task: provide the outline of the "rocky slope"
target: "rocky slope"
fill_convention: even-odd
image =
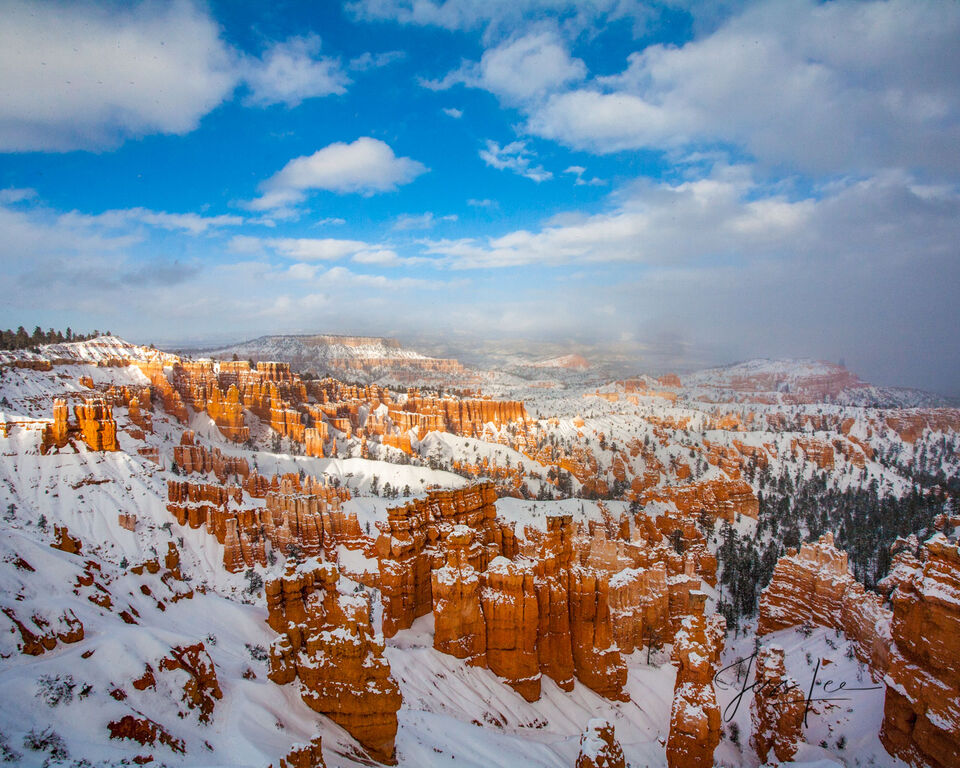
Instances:
[[[765,541],[778,555],[765,500],[780,477],[841,488],[872,483],[907,495],[914,483],[897,468],[933,455],[955,472],[953,411],[917,411],[909,417],[849,406],[703,402],[676,396],[674,378],[639,379],[560,392],[531,387],[519,397],[459,396],[302,378],[284,361],[193,361],[165,356],[118,341],[12,356],[0,365],[0,686],[0,753],[32,766],[69,759],[97,764],[362,765],[669,765],[744,764],[764,753],[828,765],[849,750],[883,765],[902,759],[939,768],[953,760],[954,697],[949,624],[955,617],[955,542],[945,535],[900,550],[886,588],[891,605],[858,584],[831,536],[784,553],[760,602],[760,620],[726,628],[717,612],[729,608],[728,542]],[[731,676],[756,649],[761,690],[806,677],[802,659],[816,657],[837,679],[886,674],[885,682],[864,687],[859,708],[818,707],[799,728],[794,700],[748,693],[740,708]],[[947,514],[936,523],[949,534],[956,522]],[[845,632],[851,652],[832,639]]]

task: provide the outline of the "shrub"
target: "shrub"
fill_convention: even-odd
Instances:
[[[33,729],[25,735],[23,743],[24,747],[33,751],[45,751],[49,752],[49,758],[56,760],[63,760],[67,758],[69,754],[65,743],[61,736],[54,731],[49,725],[48,727],[40,731]]]
[[[76,683],[71,675],[60,676],[42,675],[37,681],[36,697],[43,699],[48,706],[55,707],[62,703],[71,703],[73,699],[73,693]]]

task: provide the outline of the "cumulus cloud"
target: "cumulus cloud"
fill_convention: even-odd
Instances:
[[[488,239],[429,240],[427,252],[447,257],[448,266],[461,269],[518,266],[532,264],[555,265],[622,262],[659,266],[693,266],[718,260],[739,264],[754,259],[792,260],[798,265],[807,259],[841,258],[862,268],[864,258],[876,266],[882,257],[890,260],[903,259],[910,253],[942,259],[949,258],[954,237],[960,237],[960,219],[951,222],[951,216],[960,212],[960,196],[953,188],[918,187],[912,178],[895,172],[833,185],[817,196],[791,197],[771,191],[756,183],[746,167],[719,167],[708,177],[673,183],[641,182],[612,200],[620,201],[608,211],[588,216],[576,212],[551,218],[537,231],[519,230]]]
[[[455,108],[443,108],[443,112],[450,117],[456,119],[460,119],[463,115],[463,111],[459,109]]]
[[[540,165],[533,165],[535,155],[528,149],[525,141],[515,141],[503,146],[493,140],[487,140],[485,148],[480,150],[479,155],[487,165],[500,170],[508,170],[530,179],[538,183],[552,178],[553,174],[545,169]]]
[[[350,80],[343,71],[339,59],[319,56],[321,41],[317,35],[307,35],[274,44],[265,51],[260,59],[246,59],[243,68],[243,77],[250,91],[244,102],[250,105],[261,106],[284,104],[289,107],[295,107],[305,99],[345,93]]]
[[[459,68],[448,73],[440,80],[420,80],[422,85],[432,90],[445,90],[459,84],[488,90],[506,103],[517,104],[544,96],[568,84],[582,80],[587,74],[586,66],[581,60],[571,58],[564,45],[554,31],[544,31],[513,38],[485,51],[479,63],[466,61]]]
[[[366,195],[389,191],[410,182],[428,170],[422,163],[407,157],[397,157],[391,147],[381,140],[362,137],[351,143],[336,142],[308,156],[294,158],[281,170],[260,185],[263,195],[247,205],[253,210],[270,210],[298,204],[304,200],[309,192],[316,190],[327,190],[342,194],[355,193]]]
[[[187,2],[99,8],[89,3],[28,2],[13,1],[4,3],[0,40],[0,151],[56,150],[110,147],[127,137],[156,133],[184,134],[196,128],[200,118],[229,96],[235,85],[234,54],[220,38],[217,23]]]
[[[203,117],[233,95],[240,82],[248,84],[247,105],[282,104],[292,107],[309,98],[343,93],[350,82],[337,59],[319,56],[320,41],[316,36],[296,37],[269,46],[260,58],[247,56],[224,41],[218,24],[205,9],[188,0],[165,3],[144,2],[101,5],[55,0],[5,0],[0,37],[0,152],[97,150],[113,148],[126,139],[153,134],[185,134],[195,129]]]
[[[955,172],[960,168],[960,71],[960,4],[898,1],[872,2],[794,0],[753,4],[709,33],[679,47],[655,44],[631,55],[626,69],[618,76],[596,79],[581,87],[553,94],[544,102],[529,106],[528,131],[572,147],[600,153],[642,148],[669,149],[720,142],[740,147],[769,166],[784,165],[813,173],[834,173],[845,170],[868,172],[887,166]]]

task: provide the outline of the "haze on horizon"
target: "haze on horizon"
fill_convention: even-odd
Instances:
[[[341,3],[286,2],[268,8],[228,2],[121,3],[0,0],[0,258],[5,277],[0,327],[108,329],[132,341],[165,345],[233,342],[273,333],[354,333],[465,345],[518,340],[620,349],[636,356],[638,370],[687,369],[757,357],[803,357],[839,361],[867,381],[960,395],[960,49],[960,4],[917,0],[708,2],[620,0],[353,0]]]

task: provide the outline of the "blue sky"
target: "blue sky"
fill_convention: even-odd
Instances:
[[[110,329],[133,340],[161,343],[235,340],[272,332],[346,332],[458,340],[520,339],[613,347],[636,359],[638,369],[684,368],[757,356],[840,358],[867,379],[960,394],[957,291],[960,232],[960,4],[944,2],[642,2],[638,0],[359,0],[348,2],[23,3],[0,0],[0,253],[7,281],[0,324]]]

